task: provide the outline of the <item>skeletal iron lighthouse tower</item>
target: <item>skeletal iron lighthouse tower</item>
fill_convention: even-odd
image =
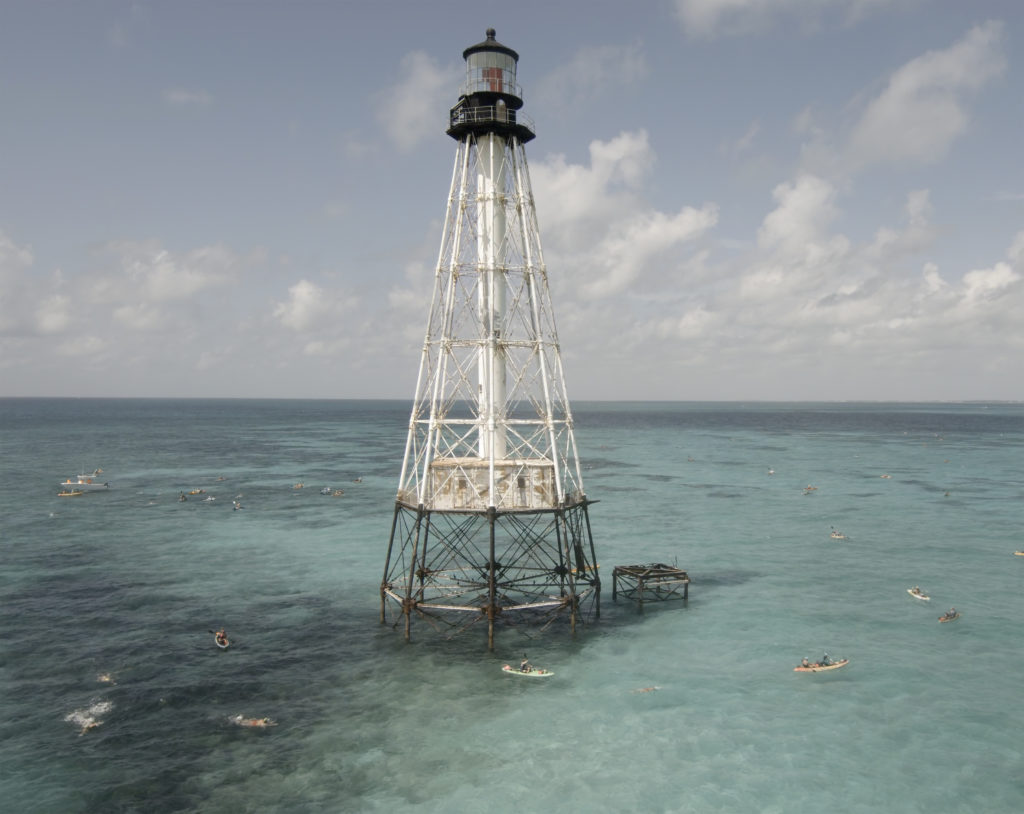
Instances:
[[[567,394],[524,147],[534,136],[532,121],[521,115],[522,93],[516,82],[518,53],[496,41],[493,28],[485,41],[465,49],[466,81],[457,104],[451,110],[448,134],[458,142],[446,218],[381,589],[381,621],[403,622],[408,640],[414,616],[453,633],[480,622],[487,625],[489,648],[493,649],[495,628],[503,623],[545,625],[564,617],[574,632],[577,622],[599,613],[600,585]]]

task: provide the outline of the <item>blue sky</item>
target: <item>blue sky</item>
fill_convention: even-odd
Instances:
[[[538,135],[527,150],[571,399],[905,400],[1024,399],[1024,175],[1020,158],[1024,89],[1024,7],[1012,0],[639,0],[635,2],[303,2],[24,2],[5,3],[0,28],[0,396],[147,396],[345,398],[412,398],[455,149],[444,129],[465,71],[461,53],[489,28],[520,54],[519,80]]]

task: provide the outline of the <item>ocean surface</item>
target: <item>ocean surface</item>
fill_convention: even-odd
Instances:
[[[488,653],[483,625],[448,640],[414,621],[412,642],[379,620],[379,592],[410,407],[404,402],[340,401],[0,399],[0,809],[6,812],[699,812],[1024,812],[1024,556],[1024,411],[1022,404],[575,403],[577,436],[604,587],[600,618],[578,631],[498,630],[496,652]],[[615,564],[674,563],[692,575],[689,601],[638,606],[610,597]],[[60,481],[101,466],[108,492],[57,498]],[[525,654],[555,675],[539,681],[506,676],[499,667]],[[832,674],[798,674],[792,667],[827,652],[850,663]],[[273,728],[239,727],[234,716],[273,719]],[[233,645],[220,652],[210,632],[224,625]],[[963,615],[948,625],[936,621],[952,605]],[[932,595],[929,603],[907,595],[914,584]]]

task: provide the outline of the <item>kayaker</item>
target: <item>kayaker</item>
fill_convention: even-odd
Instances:
[[[226,629],[222,628],[215,633],[216,642],[220,645],[225,647],[228,643],[228,641],[225,630]]]
[[[825,653],[820,663],[820,666],[828,666],[832,663],[827,653]]]
[[[800,666],[804,668],[808,668],[812,666],[809,661],[807,657],[804,657],[801,662]]]
[[[520,665],[520,671],[525,673],[531,671],[532,667],[525,654],[523,658]]]

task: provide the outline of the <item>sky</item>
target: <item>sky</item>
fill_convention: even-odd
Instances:
[[[487,27],[519,54],[518,80],[538,137],[526,146],[570,400],[914,401],[1024,400],[1024,5],[1014,0],[522,0],[518,3],[451,0],[247,0],[6,0],[0,4],[0,396],[319,398],[413,398],[456,146],[444,131],[466,70],[461,51],[483,40]]]

